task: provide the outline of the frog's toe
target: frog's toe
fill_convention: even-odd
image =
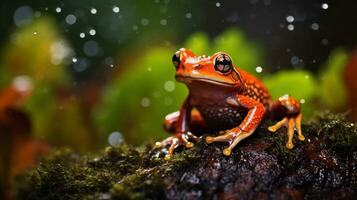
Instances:
[[[206,143],[211,144],[209,143],[218,142],[228,142],[229,144],[229,146],[223,150],[223,154],[226,156],[230,156],[233,149],[240,141],[251,135],[254,131],[255,130],[252,130],[248,132],[244,132],[239,128],[233,128],[233,129],[228,131],[226,134],[214,137],[209,136],[207,137],[206,138]]]
[[[287,130],[288,140],[285,146],[289,149],[291,149],[294,147],[293,140],[294,131],[296,130],[298,134],[298,138],[300,141],[304,141],[305,139],[304,135],[302,134],[301,125],[302,114],[300,113],[295,117],[289,117],[291,118],[286,117],[281,120],[274,125],[268,127],[268,130],[272,132],[276,132],[278,130],[282,127],[287,127]]]
[[[168,148],[164,158],[166,160],[170,160],[172,157],[176,148],[180,146],[184,146],[187,148],[192,148],[194,145],[194,143],[189,141],[190,140],[197,141],[198,139],[198,137],[189,132],[186,133],[178,134],[174,136],[168,138],[160,142],[156,142],[154,148],[157,149],[161,148],[165,148],[168,146],[170,147]]]

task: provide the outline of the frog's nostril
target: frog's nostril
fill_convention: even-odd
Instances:
[[[195,64],[194,67],[195,69],[199,69],[202,68],[202,65],[198,64]]]

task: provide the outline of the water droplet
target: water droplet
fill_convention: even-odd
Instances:
[[[164,89],[169,92],[171,92],[175,90],[175,83],[172,81],[166,81],[164,85]]]
[[[142,97],[141,104],[143,107],[149,107],[151,103],[150,99],[146,97],[144,97],[143,99]]]
[[[172,104],[173,103],[173,99],[170,97],[165,97],[164,102],[164,104],[168,106]]]
[[[75,23],[76,21],[77,20],[75,15],[71,14],[70,14],[66,16],[65,20],[67,24],[71,25]]]
[[[299,59],[300,61],[299,57],[295,56],[292,56],[291,60],[291,64],[294,65],[294,66],[299,64]]]
[[[15,12],[14,13],[13,18],[15,25],[19,27],[27,24],[31,23],[33,19],[33,9],[31,7],[27,6],[22,6],[18,8],[17,8]]]
[[[25,75],[21,75],[14,78],[12,82],[12,85],[17,91],[22,92],[30,92],[33,88],[33,86],[32,81],[30,77]]]
[[[300,99],[300,103],[303,104],[305,103],[305,99]]]
[[[96,14],[97,13],[97,9],[95,8],[91,8],[90,12],[92,13],[90,14]]]
[[[256,68],[256,72],[259,73],[261,73],[263,69],[261,66],[257,66]]]
[[[120,9],[119,7],[115,6],[113,6],[113,9],[112,9],[114,13],[119,13]]]
[[[328,9],[329,5],[326,3],[324,3],[321,5],[322,9],[326,9],[324,10]]]
[[[60,7],[58,7],[54,10],[58,13],[60,13],[62,11]]]
[[[289,31],[293,31],[294,29],[294,25],[290,24],[287,26],[287,27]]]
[[[108,138],[108,142],[111,146],[116,147],[123,143],[124,141],[123,135],[119,132],[117,131],[113,131],[115,132],[110,133]]]
[[[309,75],[305,75],[305,79],[309,79],[311,77]]]
[[[39,17],[43,14],[39,11],[36,11],[34,14],[34,16],[38,18]]]
[[[73,57],[72,60],[73,63],[76,63],[77,62],[77,58],[75,57]]]
[[[161,19],[160,22],[160,24],[165,26],[166,24],[167,26],[167,20],[165,19]]]
[[[38,35],[37,34],[36,30],[35,32],[33,32],[34,35]]]
[[[85,33],[82,32],[79,34],[80,38],[84,38],[85,37]]]
[[[144,27],[145,26],[149,25],[149,20],[147,18],[143,18],[141,19],[141,23]]]
[[[216,5],[215,3],[216,7],[220,7],[221,5],[221,3],[220,2],[216,2]]]
[[[286,21],[290,23],[294,22],[294,17],[289,15],[289,16],[286,17]]]
[[[96,56],[98,53],[98,43],[95,41],[91,40],[86,42],[85,43],[83,47],[83,50],[86,55],[89,56]]]
[[[105,64],[109,65],[113,65],[114,61],[115,60],[111,57],[106,57],[104,61],[105,63]]]
[[[89,32],[89,34],[93,36],[94,35],[96,34],[96,30],[94,29],[90,29]]]
[[[192,18],[192,14],[191,13],[187,13],[186,12],[185,17],[188,19]]]
[[[312,22],[311,27],[313,30],[318,30],[319,29],[319,25],[317,23],[313,23]]]
[[[88,66],[87,61],[85,58],[81,58],[77,59],[77,63],[76,61],[73,66],[75,71],[78,72],[82,72],[86,70]]]

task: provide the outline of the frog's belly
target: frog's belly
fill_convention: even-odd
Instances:
[[[211,105],[207,104],[209,105],[203,105],[197,106],[197,108],[204,119],[209,129],[213,131],[226,130],[235,127],[239,126],[248,112],[247,109],[243,108],[232,107],[228,105],[221,106]]]

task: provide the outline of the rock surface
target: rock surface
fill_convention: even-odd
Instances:
[[[342,115],[325,114],[302,126],[307,141],[300,142],[294,137],[295,147],[291,152],[285,148],[286,134],[284,129],[274,134],[268,132],[265,127],[273,122],[264,122],[256,131],[253,136],[240,143],[234,150],[230,157],[223,156],[222,151],[226,144],[212,144],[208,145],[201,141],[194,148],[177,151],[171,161],[163,161],[161,152],[153,151],[150,145],[144,147],[134,148],[123,145],[119,147],[108,147],[101,153],[97,155],[79,155],[69,150],[61,150],[42,160],[38,167],[18,178],[17,185],[17,199],[24,199],[318,199],[352,199],[357,196],[357,125],[346,121]]]

